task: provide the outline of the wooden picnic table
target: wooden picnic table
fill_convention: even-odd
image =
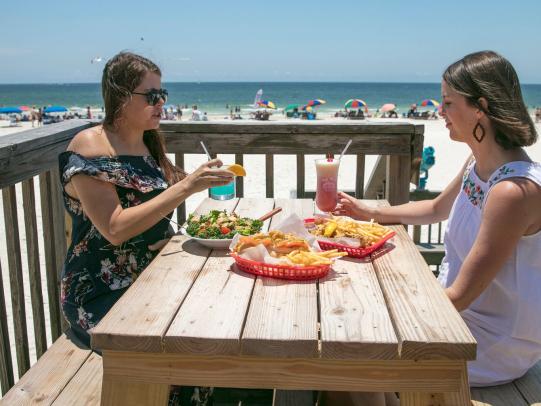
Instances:
[[[288,281],[255,276],[238,270],[226,250],[211,250],[182,235],[176,235],[98,325],[92,329],[92,346],[103,353],[102,404],[167,404],[170,385],[355,391],[400,391],[401,405],[424,405],[432,404],[467,405],[470,398],[465,361],[475,359],[477,343],[425,263],[403,226],[391,226],[398,233],[379,253],[363,259],[339,259],[325,278],[313,281]],[[203,214],[212,209],[234,210],[242,216],[258,217],[276,207],[283,207],[282,212],[264,223],[265,231],[293,212],[304,218],[314,214],[314,201],[307,199],[240,198],[222,202],[205,199],[196,211]],[[387,205],[386,201],[365,201],[370,204]]]

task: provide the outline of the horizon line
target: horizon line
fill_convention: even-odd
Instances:
[[[248,80],[250,81],[197,81],[164,81],[163,83],[201,84],[217,83],[222,84],[249,84],[272,83],[325,83],[329,84],[342,83],[369,84],[440,84],[440,82],[408,81],[308,81],[304,80],[296,81],[291,80],[287,81],[264,80],[258,81]],[[93,84],[100,85],[102,82],[25,82],[16,82],[14,83],[0,83],[0,86],[19,85],[70,85]],[[541,83],[522,82],[521,85],[541,85]]]

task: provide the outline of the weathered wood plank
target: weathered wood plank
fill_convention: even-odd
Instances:
[[[512,384],[480,388],[472,388],[471,390],[472,406],[524,406],[537,405],[540,403],[534,403],[526,402],[517,388]],[[539,397],[536,401],[539,402]]]
[[[3,396],[14,384],[13,367],[11,356],[11,350],[6,311],[6,305],[3,284],[2,268],[0,263],[0,340],[1,338],[0,347],[0,382]]]
[[[44,405],[51,404],[84,363],[90,354],[90,350],[86,349],[72,341],[63,334],[37,362],[17,383],[6,395],[2,400],[3,404],[12,406],[19,405]]]
[[[34,331],[36,353],[38,359],[47,350],[46,333],[46,328],[44,315],[39,252],[36,213],[34,186],[34,179],[30,178],[22,182],[22,188],[25,226],[29,277]]]
[[[186,208],[186,204],[184,200],[181,204],[177,209],[177,213],[176,222],[179,224],[184,224],[187,218]],[[176,153],[175,156],[175,165],[180,168],[183,169],[185,164],[184,158],[184,154],[182,153]]]
[[[364,192],[364,186],[365,158],[365,154],[357,154],[356,167],[355,193],[355,197],[359,199],[359,198],[363,198]]]
[[[305,192],[305,159],[304,154],[296,154],[296,193],[297,191],[296,197],[299,199],[304,198]]]
[[[200,141],[203,140],[211,152],[217,152],[225,154],[236,154],[239,150],[246,154],[323,154],[329,151],[340,151],[351,137],[351,133],[334,133],[328,130],[325,134],[309,133],[304,134],[298,133],[287,133],[279,134],[267,132],[263,133],[221,133],[164,133],[168,151],[172,153],[180,152],[187,153],[201,153]],[[392,154],[410,156],[411,150],[411,133],[389,134],[360,133],[355,135],[355,142],[350,148],[349,153],[354,154],[360,153],[373,155]]]
[[[541,362],[538,362],[535,366],[530,369],[523,377],[515,381],[514,384],[517,387],[529,404],[541,404]]]
[[[175,316],[180,306],[206,262],[211,250],[182,235],[176,235],[170,241],[96,327],[91,330],[92,348],[156,352],[162,351],[162,339]],[[236,206],[239,199],[234,199],[226,201],[215,201],[211,199],[205,199],[197,209],[195,213],[206,213],[212,208],[226,209],[231,212]],[[176,265],[183,262],[182,270]]]
[[[266,193],[266,198],[274,198],[274,156],[271,154],[265,154],[265,171]]]
[[[170,389],[169,385],[149,384],[140,382],[136,383],[129,379],[121,379],[111,377],[104,372],[102,387],[102,394],[100,402],[101,406],[137,405],[167,406],[169,397]]]
[[[60,284],[62,271],[66,257],[68,247],[66,229],[66,218],[67,212],[64,207],[64,203],[63,192],[60,177],[59,169],[57,164],[50,169],[51,179],[51,197],[53,217],[54,233],[54,243],[56,266],[57,280],[57,284],[56,288],[59,293],[60,289]],[[66,331],[70,327],[68,322],[61,311],[60,316],[60,325],[61,331]],[[57,294],[56,301],[60,307],[60,298]]]
[[[388,252],[383,255],[376,253],[372,255],[372,260],[393,321],[400,345],[400,355],[402,359],[446,359],[469,360],[475,359],[476,351],[476,342],[461,317],[445,294],[441,286],[436,280],[403,226],[390,226],[397,234],[387,245]],[[365,201],[368,205],[389,205],[384,201]]]
[[[96,406],[100,406],[103,368],[102,357],[93,351],[85,362],[54,401],[52,406],[71,406],[75,405]]]
[[[242,338],[242,354],[247,355],[252,355],[278,357],[319,357],[317,324],[318,320],[317,303],[317,290],[316,281],[300,281],[294,282],[262,277],[258,277],[255,286]],[[314,208],[312,199],[298,200],[276,199],[275,206],[283,208],[282,212],[273,217],[271,224],[271,229],[277,226],[283,218],[291,213],[297,213],[302,219],[313,215]]]
[[[360,362],[356,361],[297,358],[234,356],[204,356],[163,353],[158,354],[132,353],[121,351],[105,351],[104,356],[104,369],[112,377],[121,376],[134,382],[161,383],[202,386],[315,390],[374,391],[418,391],[449,392],[458,391],[462,382],[462,371],[460,361],[428,361],[396,360],[375,361],[371,360]]]
[[[300,134],[323,134],[336,133],[353,134],[357,135],[366,133],[374,135],[383,134],[414,134],[416,125],[408,123],[378,123],[374,122],[368,123],[339,122],[332,120],[318,120],[317,122],[301,121],[292,123],[291,121],[269,122],[252,122],[248,123],[244,122],[225,121],[201,122],[180,122],[170,121],[161,123],[160,130],[164,133],[169,133],[174,132],[183,134],[190,133],[213,133],[228,134],[232,133],[243,134],[249,133],[260,134],[278,134],[282,133],[291,135]]]
[[[320,280],[319,285],[321,336],[321,356],[325,358],[346,359],[389,359],[398,358],[398,341],[373,267],[370,262],[357,259],[346,258],[337,261],[328,276]]]
[[[385,196],[391,205],[396,205],[409,202],[409,187],[411,168],[411,157],[405,156],[389,155],[391,156],[387,156],[386,173]]]
[[[240,198],[244,197],[244,177],[236,177],[235,179],[236,191],[236,197]],[[239,153],[235,154],[235,163],[236,163],[242,166],[244,165],[243,154],[237,154]]]
[[[4,216],[9,272],[13,319],[17,361],[19,376],[21,376],[30,368],[28,339],[24,295],[24,288],[20,244],[20,240],[17,215],[17,207],[15,186],[13,185],[2,189]]]
[[[59,282],[58,275],[56,254],[54,233],[55,233],[53,205],[52,198],[53,198],[52,191],[53,185],[50,171],[39,174],[43,235],[47,237],[43,239],[44,244],[48,301],[49,307],[50,325],[52,340],[56,340],[61,335],[61,316],[58,283]]]
[[[214,250],[187,296],[164,338],[165,346],[165,351],[207,355],[238,355],[240,351],[240,339],[254,284],[255,276],[240,271],[234,265],[234,260],[228,255],[226,250]],[[253,218],[257,218],[274,208],[274,199],[241,199],[235,210],[238,215]],[[266,220],[263,231],[267,231],[270,220]],[[182,268],[182,263],[177,263],[177,267]],[[202,307],[202,297],[206,298]]]
[[[59,153],[65,150],[70,140],[79,132],[94,125],[84,120],[69,120],[64,122],[50,125],[1,137],[0,142],[0,188],[13,184],[37,175],[53,166],[57,163]]]
[[[429,405],[450,406],[460,405],[466,406],[470,406],[471,404],[470,390],[468,382],[466,362],[464,361],[457,361],[456,364],[461,370],[458,390],[454,391],[430,391],[432,392],[424,391],[406,391],[408,392],[400,391],[400,406],[425,406]]]

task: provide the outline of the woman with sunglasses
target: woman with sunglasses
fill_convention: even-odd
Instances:
[[[169,236],[169,218],[174,210],[192,194],[214,186],[226,185],[232,181],[233,173],[218,168],[223,164],[218,160],[207,162],[190,175],[173,165],[166,156],[164,141],[158,130],[163,106],[167,99],[167,91],[161,88],[161,73],[159,68],[148,59],[131,53],[123,52],[113,57],[105,66],[102,79],[102,91],[106,113],[102,124],[81,132],[74,137],[66,151],[60,154],[59,162],[65,207],[73,220],[72,239],[61,275],[61,304],[63,312],[73,331],[84,344],[91,344],[87,329],[96,325],[154,258]]]

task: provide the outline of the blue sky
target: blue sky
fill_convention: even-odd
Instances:
[[[104,62],[91,64],[92,57],[101,56],[105,60],[121,50],[130,50],[152,58],[162,69],[165,81],[330,81],[387,82],[437,82],[446,66],[469,52],[485,49],[492,49],[505,55],[516,68],[522,83],[541,83],[541,23],[541,1],[406,1],[392,0],[367,2],[363,1],[164,1],[113,0],[81,1],[32,1],[7,2],[0,7],[0,83],[42,83],[99,82]]]

